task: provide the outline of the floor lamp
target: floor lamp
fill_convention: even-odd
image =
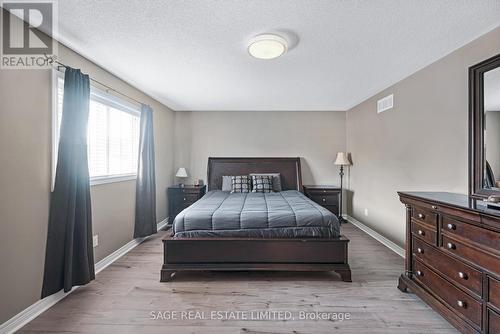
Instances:
[[[345,222],[342,215],[343,200],[343,186],[344,166],[348,166],[352,165],[346,153],[344,152],[338,152],[334,164],[340,166],[340,189],[341,187],[340,195],[339,218],[340,223],[344,223]]]

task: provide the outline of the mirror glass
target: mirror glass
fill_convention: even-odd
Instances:
[[[496,68],[484,73],[484,155],[485,159],[484,164],[484,188],[493,189],[500,189],[500,68]]]

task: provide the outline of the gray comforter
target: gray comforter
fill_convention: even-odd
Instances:
[[[281,192],[267,193],[232,193],[220,191],[210,191],[204,197],[188,208],[182,211],[175,219],[173,225],[173,230],[175,237],[246,237],[269,238],[302,238],[317,237],[328,238],[337,237],[341,234],[337,217],[329,211],[315,203],[298,191],[290,190]]]

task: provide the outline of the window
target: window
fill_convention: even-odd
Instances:
[[[127,180],[136,178],[138,159],[138,152],[140,117],[140,112],[138,107],[103,91],[91,85],[88,127],[88,161],[91,184],[97,184]],[[64,84],[64,74],[56,71],[54,79],[55,83],[54,106],[54,139],[53,148],[54,152],[53,173],[55,179],[55,167],[57,163],[57,153],[63,104]]]

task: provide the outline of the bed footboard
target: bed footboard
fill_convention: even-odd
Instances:
[[[334,271],[340,275],[343,281],[351,282],[351,273],[348,261],[348,239],[342,236],[337,238],[275,239],[227,238],[179,238],[167,237],[163,239],[164,251],[164,262],[162,267],[160,281],[165,282],[171,280],[177,271],[194,271],[198,270],[221,271]]]

